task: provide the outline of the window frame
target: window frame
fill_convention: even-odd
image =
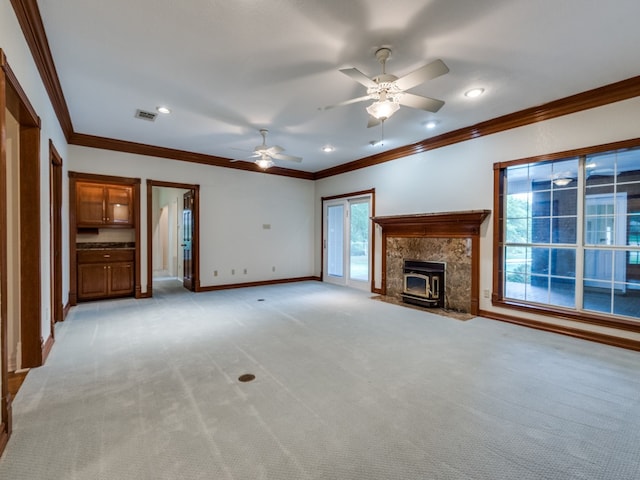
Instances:
[[[504,226],[505,212],[504,192],[505,184],[505,172],[507,168],[521,165],[560,160],[624,149],[640,147],[640,138],[571,150],[501,162],[494,163],[494,204],[493,227],[493,277],[491,302],[493,306],[546,316],[567,319],[584,323],[636,332],[640,332],[640,320],[630,320],[621,316],[613,317],[609,314],[599,314],[594,312],[543,304],[535,304],[505,297],[503,278],[505,274],[504,250],[503,246],[506,239]],[[578,237],[579,251],[584,248],[584,239]],[[576,219],[579,223],[584,221],[583,213]],[[582,274],[575,282],[583,281]],[[577,194],[584,196],[584,190]]]

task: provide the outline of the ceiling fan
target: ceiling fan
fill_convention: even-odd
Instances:
[[[443,101],[406,92],[411,88],[449,72],[449,69],[442,60],[435,60],[400,78],[394,75],[386,73],[386,61],[391,57],[391,49],[384,47],[375,51],[375,56],[382,65],[382,73],[370,78],[355,68],[340,69],[341,72],[367,88],[367,95],[342,102],[335,105],[328,106],[323,109],[328,109],[336,107],[369,100],[375,100],[366,110],[370,114],[368,128],[382,123],[397,111],[401,105],[436,113],[444,105]]]
[[[255,163],[261,168],[266,170],[268,168],[274,165],[274,160],[280,160],[291,161],[299,163],[303,160],[301,157],[283,154],[284,148],[276,145],[274,146],[267,146],[266,141],[267,129],[260,129],[259,132],[262,136],[262,144],[255,147],[251,156],[252,158],[256,158]]]

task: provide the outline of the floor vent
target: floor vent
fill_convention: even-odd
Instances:
[[[158,114],[156,113],[146,111],[138,109],[136,112],[135,117],[141,119],[151,121],[155,121],[156,118]]]

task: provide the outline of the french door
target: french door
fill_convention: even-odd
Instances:
[[[370,260],[371,230],[370,226],[371,206],[371,195],[348,198],[343,198],[324,201],[323,252],[324,263],[323,268],[323,280],[327,282],[354,287],[366,290],[370,289]]]

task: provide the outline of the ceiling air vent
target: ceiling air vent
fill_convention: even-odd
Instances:
[[[150,121],[154,122],[158,114],[156,113],[146,111],[138,109],[136,112],[135,117],[141,119]]]

